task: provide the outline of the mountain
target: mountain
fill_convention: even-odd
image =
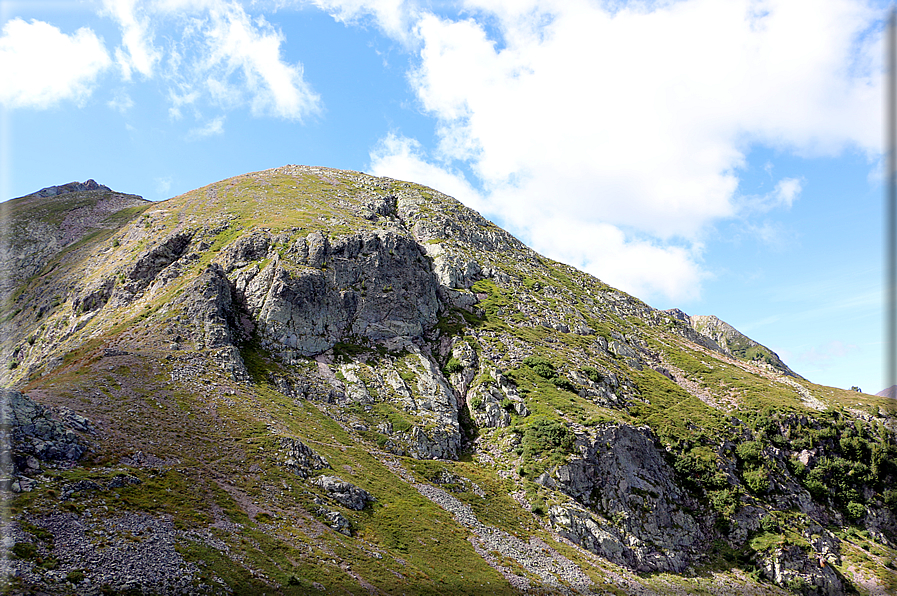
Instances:
[[[4,513],[0,546],[7,593],[252,594],[788,594],[896,593],[897,587],[897,425],[890,399],[813,384],[790,370],[773,352],[718,319],[658,310],[570,266],[547,259],[449,196],[416,184],[326,168],[290,166],[238,176],[154,204],[89,182],[56,187],[1,204],[4,278],[2,311]]]
[[[897,393],[897,386],[893,385],[890,388],[884,389],[880,391],[875,394],[876,396],[889,397],[894,398]]]

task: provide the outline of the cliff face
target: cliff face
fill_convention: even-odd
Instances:
[[[47,190],[7,203],[7,229],[45,226],[47,215],[82,226],[62,239],[7,244],[6,262],[29,262],[32,272],[8,277],[3,335],[7,486],[16,493],[2,546],[15,555],[1,559],[15,590],[80,591],[87,585],[118,591],[140,588],[155,593],[459,592],[591,593],[608,585],[622,593],[781,593],[780,586],[810,594],[842,594],[851,584],[881,586],[897,581],[884,559],[897,554],[895,421],[887,399],[817,386],[795,375],[773,353],[714,317],[690,317],[680,311],[659,311],[575,269],[546,259],[453,199],[419,185],[324,168],[291,166],[229,179],[157,204],[100,187]],[[860,552],[877,558],[874,572],[858,565]],[[52,203],[71,194],[85,205]]]

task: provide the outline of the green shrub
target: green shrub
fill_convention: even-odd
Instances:
[[[580,373],[581,372],[594,383],[601,383],[603,377],[597,369],[593,367],[586,366],[580,369]]]
[[[758,441],[746,441],[737,445],[736,450],[737,456],[743,461],[751,463],[759,462],[762,453],[763,447],[762,443]]]
[[[821,481],[814,478],[807,478],[804,484],[811,496],[818,501],[820,501],[829,496],[829,491],[826,485]]]
[[[839,444],[840,448],[846,459],[857,461],[862,461],[868,459],[870,451],[868,442],[858,436],[840,437]]]
[[[479,410],[481,408],[483,401],[479,396],[474,396],[476,397],[471,398],[470,403],[471,408],[475,410]]]
[[[33,543],[23,542],[18,542],[13,546],[12,551],[15,556],[20,559],[34,559],[37,555],[37,547]]]
[[[848,515],[851,519],[858,520],[864,517],[866,512],[866,507],[861,503],[852,501],[847,504],[846,509]]]
[[[561,455],[571,452],[575,436],[564,422],[540,418],[535,420],[526,430],[522,439],[523,451],[523,457],[528,461],[532,461],[547,455],[557,454]]]
[[[555,376],[557,377],[551,378],[551,382],[557,387],[562,390],[568,391],[574,393],[578,393],[577,386],[570,381],[564,377],[560,376]]]
[[[719,490],[710,491],[708,494],[711,506],[716,512],[720,514],[721,518],[727,520],[735,514],[740,504],[740,491],[736,486]]]
[[[803,478],[806,474],[806,467],[800,460],[795,457],[792,457],[787,460],[787,465],[792,474],[799,479]]]
[[[66,579],[73,583],[79,583],[85,578],[84,573],[80,570],[72,570],[67,574]]]
[[[768,472],[763,468],[754,468],[746,470],[743,475],[746,486],[753,492],[757,494],[763,494],[769,490],[770,484],[768,477]]]
[[[530,368],[540,376],[546,379],[552,379],[558,376],[554,364],[548,360],[537,356],[531,356],[524,359],[523,363]]]
[[[883,494],[883,499],[885,504],[892,512],[897,513],[897,490],[893,489],[886,489]]]
[[[460,361],[456,357],[451,357],[446,364],[443,371],[446,375],[450,375],[454,373],[459,372],[464,368]]]
[[[674,467],[677,472],[682,475],[683,479],[686,483],[696,487],[703,485],[705,481],[712,476],[718,471],[716,463],[716,456],[713,451],[704,447],[694,447],[688,451],[680,454],[676,459],[674,463]]]
[[[769,533],[779,533],[779,526],[774,517],[773,516],[767,515],[760,520],[760,527],[762,531]]]

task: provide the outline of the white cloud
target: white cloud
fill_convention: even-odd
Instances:
[[[112,108],[122,113],[127,112],[135,104],[128,93],[120,91],[115,94],[113,98],[106,103]]]
[[[289,120],[300,120],[320,111],[320,98],[304,78],[302,64],[287,62],[282,55],[283,35],[262,17],[252,17],[238,0],[103,0],[104,13],[121,27],[122,41],[115,54],[125,80],[130,80],[133,71],[145,77],[162,79],[169,88],[169,115],[175,119],[182,117],[182,107],[191,106],[197,116],[203,104],[211,102],[219,109],[234,109],[247,105],[255,116],[272,116]]]
[[[288,119],[301,119],[304,115],[318,111],[320,100],[303,79],[303,70],[301,64],[290,65],[281,60],[280,49],[284,37],[262,18],[253,21],[238,3],[222,3],[210,10],[210,21],[204,31],[208,49],[204,66],[209,72],[208,85],[215,95],[231,97],[238,87],[231,84],[231,76],[238,70],[242,73],[244,81],[243,91],[251,96],[250,105],[254,114],[261,115],[266,114]]]
[[[29,22],[16,18],[4,23],[0,45],[0,101],[9,108],[26,107],[45,109],[67,99],[82,103],[91,93],[97,77],[111,65],[111,60],[102,42],[93,31],[87,28],[78,29],[73,35],[64,34],[56,27],[45,22],[34,20]]]
[[[649,295],[662,295],[678,300],[688,300],[698,296],[701,281],[706,275],[697,264],[701,248],[698,243],[688,248],[677,246],[661,246],[651,241],[628,239],[620,229],[610,224],[585,222],[572,215],[544,212],[546,217],[521,210],[504,212],[502,223],[523,236],[533,249],[561,261],[574,264],[610,284],[641,297]],[[389,133],[371,153],[371,173],[424,184],[460,200],[471,208],[485,210],[492,208],[492,201],[471,185],[461,172],[428,162],[419,141]]]
[[[779,181],[775,187],[774,194],[779,205],[783,206],[790,209],[794,201],[800,193],[802,189],[802,180],[795,178],[786,178]]]
[[[414,20],[419,13],[419,8],[416,2],[405,0],[310,0],[314,5],[327,12],[337,20],[347,24],[356,24],[361,22],[364,17],[372,17],[380,29],[389,36],[405,43],[413,43],[412,29]]]
[[[739,197],[734,201],[738,204],[739,213],[746,216],[758,213],[766,213],[777,208],[790,209],[802,192],[805,181],[801,178],[783,178],[777,182],[773,190],[763,195],[754,195]]]
[[[479,209],[488,206],[483,197],[464,177],[461,173],[451,171],[447,168],[429,163],[426,158],[418,141],[390,133],[378,143],[377,147],[371,153],[371,173],[378,176],[387,176],[402,180],[412,181],[429,186],[457,199],[473,209]]]
[[[145,15],[139,14],[138,0],[103,0],[105,13],[112,17],[120,26],[122,30],[122,47],[116,48],[115,55],[118,63],[126,80],[131,79],[131,71],[135,70],[145,77],[152,76],[154,66],[161,58],[160,52],[153,45],[153,37],[149,18]]]
[[[188,139],[195,140],[223,134],[224,130],[224,116],[219,116],[200,127],[192,129],[188,132]]]
[[[437,119],[438,147],[428,160],[400,145],[394,160],[379,147],[372,162],[383,174],[388,163],[418,172],[434,167],[455,178],[459,161],[477,176],[473,187],[481,187],[478,209],[502,220],[552,257],[569,259],[606,280],[625,279],[622,289],[652,288],[651,294],[675,298],[698,293],[701,279],[700,243],[707,229],[721,219],[779,207],[789,208],[802,191],[802,179],[782,178],[769,196],[745,199],[735,196],[749,146],[756,142],[806,156],[833,155],[851,146],[873,155],[880,150],[880,33],[874,29],[879,13],[860,1],[842,0],[687,0],[671,3],[615,5],[615,12],[588,0],[466,0],[467,18],[451,19],[424,13],[414,22],[420,61],[409,79],[425,111]]]

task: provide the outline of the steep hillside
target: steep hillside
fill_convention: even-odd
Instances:
[[[790,371],[774,353],[717,319],[658,310],[569,266],[546,259],[450,197],[415,184],[333,169],[288,166],[225,180],[160,203],[117,203],[74,242],[41,248],[41,268],[12,277],[1,314],[7,499],[2,544],[8,592],[86,593],[471,594],[495,593],[634,594],[885,594],[897,591],[897,451],[892,400],[813,384]],[[16,200],[29,209],[6,208],[6,227],[31,225],[50,213],[67,222],[82,205],[56,202],[64,193]],[[7,263],[30,250],[8,242]]]

